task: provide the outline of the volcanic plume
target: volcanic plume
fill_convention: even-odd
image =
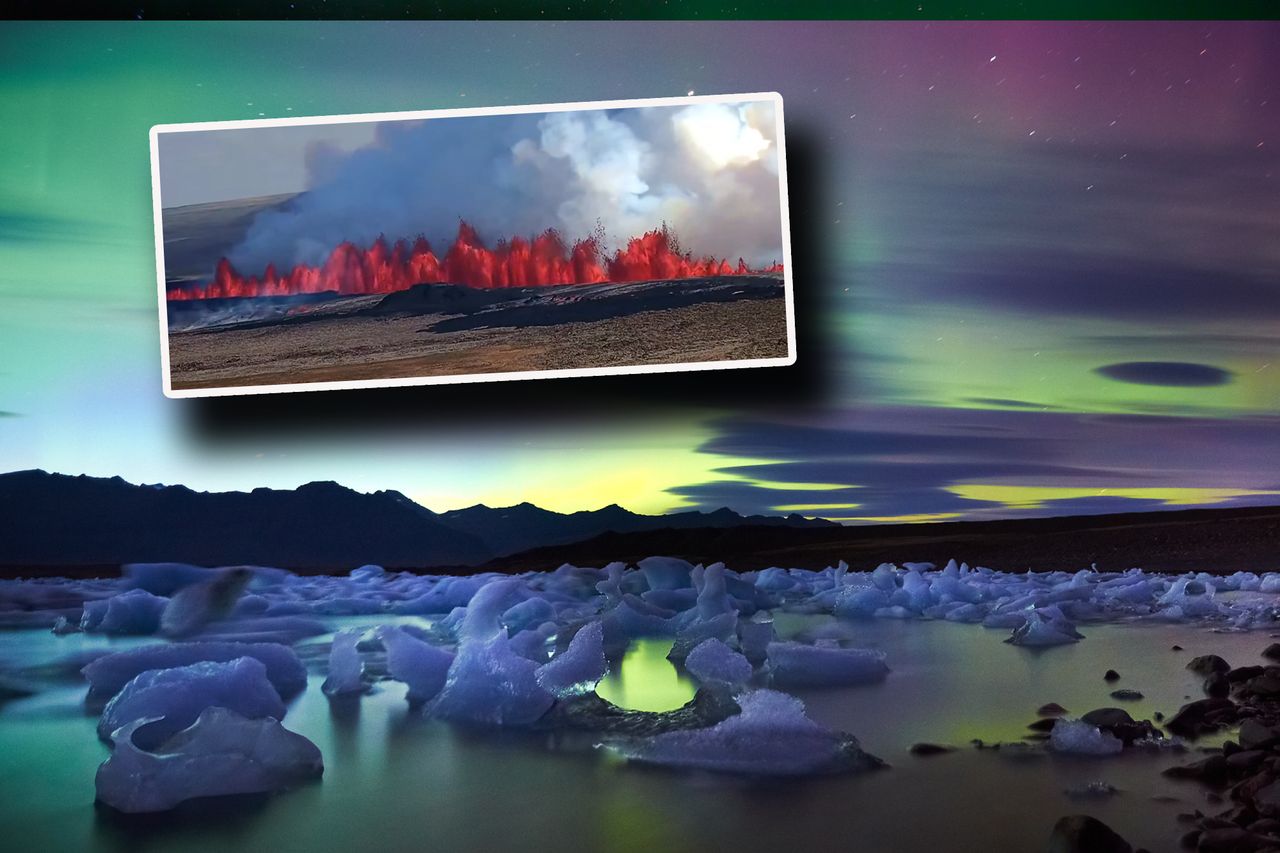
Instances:
[[[726,258],[698,257],[681,251],[678,239],[666,226],[632,238],[609,258],[602,250],[600,235],[581,239],[569,246],[554,228],[530,239],[514,237],[488,248],[471,225],[460,222],[455,240],[440,257],[424,237],[391,243],[381,236],[364,250],[349,240],[336,246],[321,265],[298,264],[283,274],[269,263],[261,275],[242,275],[225,256],[218,262],[213,280],[202,285],[169,289],[168,300],[192,300],[235,297],[278,296],[330,292],[348,295],[387,293],[426,283],[450,283],[485,289],[515,287],[679,279],[782,272],[782,264],[775,263],[763,269],[750,269],[741,257],[734,266]]]

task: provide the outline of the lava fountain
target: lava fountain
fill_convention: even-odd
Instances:
[[[569,246],[553,228],[531,239],[515,237],[488,249],[470,224],[461,221],[456,239],[441,258],[424,238],[390,244],[381,236],[365,250],[348,241],[338,244],[320,266],[301,264],[282,274],[269,264],[260,276],[240,274],[225,257],[220,260],[211,282],[196,286],[172,288],[166,293],[169,300],[278,296],[328,292],[350,295],[388,293],[423,283],[450,283],[485,289],[515,287],[679,279],[715,276],[781,273],[782,265],[776,263],[762,269],[752,269],[740,258],[735,266],[714,257],[697,258],[681,251],[675,235],[666,227],[632,238],[609,258],[602,253],[599,236],[582,239]]]

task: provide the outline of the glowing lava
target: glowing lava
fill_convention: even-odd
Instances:
[[[726,259],[700,258],[681,252],[675,236],[665,227],[631,239],[611,257],[603,257],[598,238],[586,238],[568,246],[554,229],[530,239],[516,237],[488,249],[471,226],[462,221],[456,238],[441,259],[421,236],[410,245],[403,240],[390,244],[381,237],[365,250],[348,241],[336,246],[321,266],[301,264],[282,274],[269,264],[261,276],[244,276],[224,257],[219,261],[212,281],[195,287],[170,289],[167,294],[168,300],[192,300],[216,298],[274,296],[329,292],[351,295],[394,292],[422,283],[451,283],[486,289],[495,288],[677,279],[727,275],[780,273],[783,267],[777,263],[763,269],[750,269],[741,258],[734,267]]]

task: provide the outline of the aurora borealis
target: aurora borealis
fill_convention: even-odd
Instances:
[[[741,512],[799,512],[855,521],[1053,514],[1280,501],[1280,364],[1280,198],[1276,176],[1280,146],[1280,26],[1260,23],[772,23],[0,24],[0,470],[34,467],[212,489],[286,487],[321,478],[365,490],[396,488],[434,509],[525,501],[569,511],[616,502],[640,512],[728,505]],[[795,284],[813,306],[799,328],[808,370],[822,373],[821,391],[802,401],[745,398],[604,411],[586,383],[558,419],[505,417],[500,404],[353,427],[211,434],[188,404],[161,396],[146,130],[156,123],[676,95],[690,93],[777,91],[785,98],[790,155],[812,179],[792,193],[792,232],[805,227],[818,256],[797,260]],[[359,410],[362,391],[332,403]]]

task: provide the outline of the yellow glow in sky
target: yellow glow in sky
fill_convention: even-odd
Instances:
[[[1010,508],[1025,509],[1041,508],[1048,501],[1096,497],[1112,497],[1136,499],[1157,500],[1169,506],[1219,503],[1238,497],[1276,494],[1265,490],[1217,488],[1140,487],[1136,488],[1070,487],[982,484],[961,484],[947,487],[948,491],[966,499],[1001,503]]]

